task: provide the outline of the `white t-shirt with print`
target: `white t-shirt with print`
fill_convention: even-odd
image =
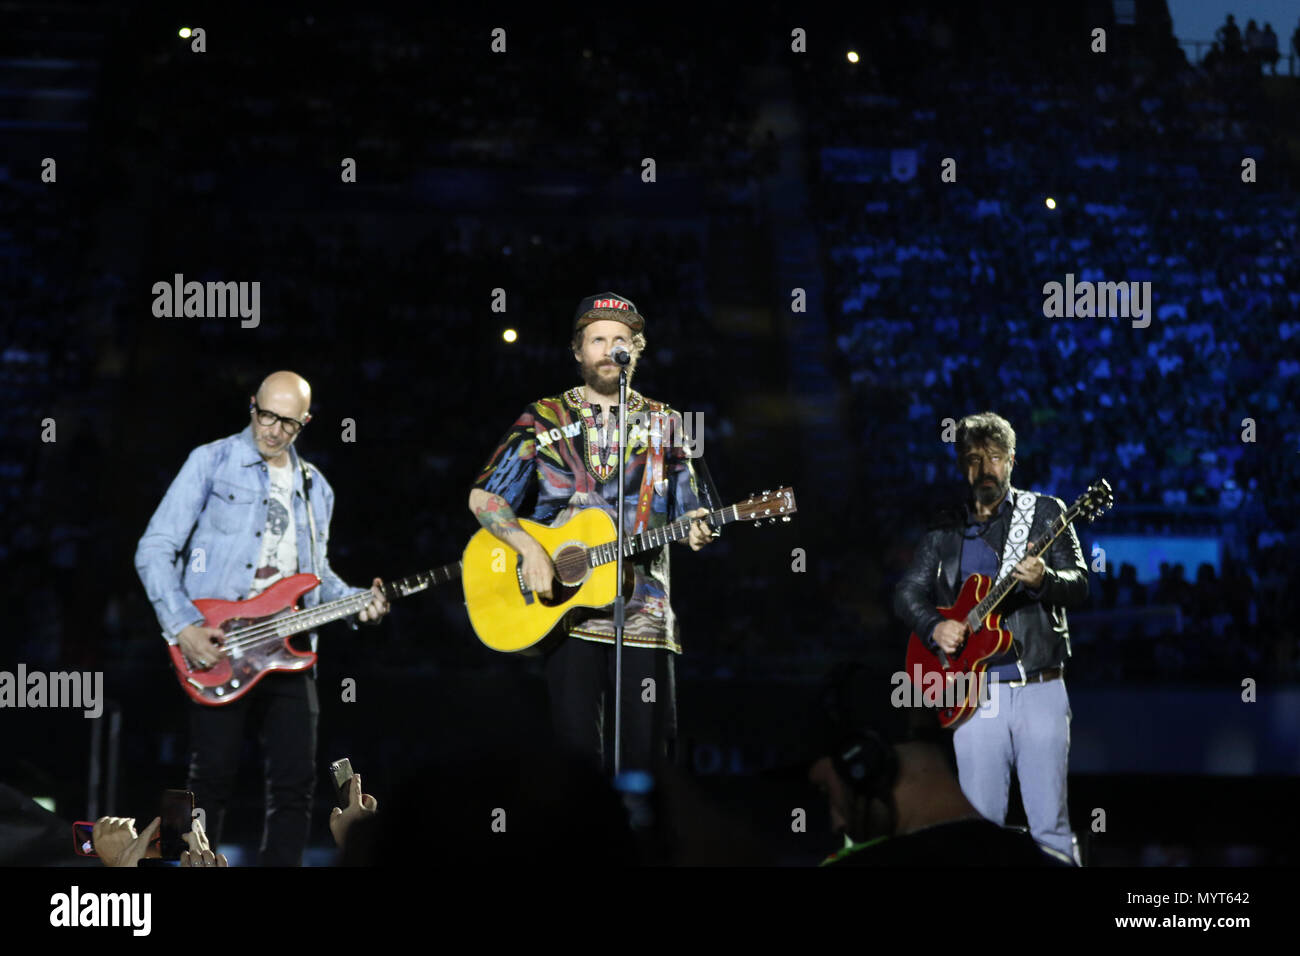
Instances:
[[[283,578],[297,573],[298,563],[296,544],[296,529],[292,504],[293,486],[293,471],[291,463],[280,467],[268,464],[269,488],[267,521],[262,535],[262,547],[249,597],[256,596]]]

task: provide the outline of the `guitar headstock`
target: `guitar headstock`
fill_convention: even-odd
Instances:
[[[794,513],[797,508],[792,488],[784,487],[773,491],[765,491],[760,494],[751,495],[749,499],[734,506],[737,516],[737,520],[754,521],[757,526],[762,520],[775,521],[789,521],[789,515]]]
[[[1105,511],[1112,507],[1114,502],[1113,491],[1108,481],[1100,478],[1090,484],[1089,488],[1074,503],[1069,510],[1070,521],[1077,517],[1082,517],[1092,522]]]

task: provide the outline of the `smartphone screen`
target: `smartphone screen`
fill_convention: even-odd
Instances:
[[[331,763],[329,767],[330,778],[335,791],[337,804],[341,809],[346,809],[348,805],[348,789],[351,778],[354,774],[349,758],[344,757]]]
[[[161,819],[160,832],[160,851],[162,860],[179,860],[181,852],[189,848],[182,835],[191,830],[195,799],[193,792],[181,790],[166,790],[163,795],[160,815]]]
[[[98,857],[93,845],[93,823],[80,821],[73,824],[74,850],[78,856]]]

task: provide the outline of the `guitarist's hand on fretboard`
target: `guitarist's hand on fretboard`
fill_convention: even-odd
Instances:
[[[1040,556],[1031,553],[1026,555],[1013,569],[1013,577],[1031,590],[1038,590],[1042,583],[1045,575],[1046,565],[1044,561]],[[1036,542],[1031,542],[1028,546],[1028,550],[1032,552],[1036,546]]]
[[[713,530],[706,521],[697,520],[692,522],[689,538],[689,544],[692,550],[698,551],[713,541]],[[687,513],[686,517],[697,518],[710,514],[708,508],[698,508]]]
[[[390,611],[389,603],[383,591],[383,581],[378,577],[373,580],[371,592],[373,599],[358,615],[358,619],[363,623],[376,623]]]

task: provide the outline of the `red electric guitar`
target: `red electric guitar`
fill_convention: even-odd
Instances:
[[[1018,582],[1010,572],[995,584],[987,576],[974,574],[966,579],[953,606],[936,609],[945,619],[964,622],[971,631],[956,655],[950,657],[941,650],[931,651],[915,633],[910,635],[905,665],[908,681],[918,681],[922,690],[939,696],[938,719],[943,728],[955,728],[978,710],[987,662],[1009,649],[1013,639],[1011,631],[1002,626],[1002,616],[993,611]],[[1045,535],[1032,544],[1027,554],[1042,555],[1075,519],[1083,516],[1090,522],[1113,505],[1112,488],[1105,479],[1098,479],[1064,512],[1056,519]]]
[[[224,647],[227,653],[212,666],[202,670],[194,669],[178,645],[169,645],[169,654],[182,689],[198,703],[216,707],[237,700],[271,671],[301,671],[310,667],[318,660],[315,653],[296,650],[288,644],[289,637],[359,613],[371,602],[373,596],[370,590],[305,610],[296,610],[297,599],[321,583],[315,574],[302,573],[283,579],[252,599],[237,601],[202,599],[192,602],[203,615],[205,626],[221,628],[225,634]],[[385,596],[390,602],[460,576],[460,561],[382,586]]]

